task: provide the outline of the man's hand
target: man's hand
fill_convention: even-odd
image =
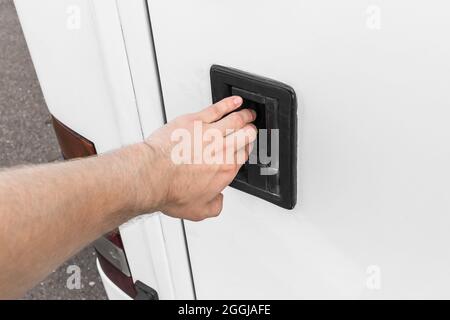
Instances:
[[[140,210],[144,211],[154,208],[154,194],[149,197],[148,192],[158,192],[158,198],[157,209],[170,216],[196,221],[216,216],[221,212],[223,204],[222,190],[231,183],[242,165],[247,159],[253,143],[257,135],[256,127],[252,123],[257,116],[253,110],[245,109],[235,112],[242,104],[242,97],[229,97],[199,112],[178,117],[154,133],[146,140],[145,145],[151,154],[148,171],[153,175],[146,177],[143,186],[138,190],[140,206]],[[188,153],[188,163],[176,163],[174,149],[181,144]],[[206,159],[208,155],[208,150],[216,150],[211,152],[214,156],[212,163]],[[179,132],[186,140],[180,141],[173,141]]]
[[[223,202],[222,190],[231,182],[248,156],[251,144],[256,138],[256,128],[250,124],[257,116],[249,110],[235,111],[242,105],[242,98],[232,96],[200,112],[179,117],[151,135],[145,142],[129,146],[113,152],[86,159],[0,171],[0,298],[21,296],[25,291],[74,254],[99,237],[139,214],[160,211],[172,216],[197,221],[220,214]],[[174,139],[181,132],[192,138],[192,145],[188,143],[187,152],[192,151],[187,163],[174,161],[174,149],[180,144]],[[212,164],[203,157],[209,149],[219,162]],[[234,139],[243,134],[247,139]]]

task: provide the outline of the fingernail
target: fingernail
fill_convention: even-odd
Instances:
[[[237,96],[233,99],[233,103],[237,106],[241,105],[243,101],[241,97]]]
[[[253,118],[256,119],[257,115],[256,111],[252,109],[250,109],[251,113],[253,114]]]

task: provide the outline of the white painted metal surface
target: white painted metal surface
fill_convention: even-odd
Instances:
[[[213,1],[209,0],[183,1],[150,0],[149,4],[168,120],[183,113],[196,111],[210,103],[209,67],[213,64],[226,65],[285,82],[296,90],[299,100],[298,194],[299,202],[292,212],[287,211],[233,189],[226,190],[224,211],[220,218],[200,223],[187,223],[187,233],[196,289],[198,298],[450,298],[450,253],[448,249],[450,221],[450,125],[450,45],[448,41],[450,26],[448,1],[438,0],[431,2],[421,0],[371,1],[350,0],[290,1],[248,0]]]
[[[138,279],[156,289],[161,299],[193,299],[194,295],[185,241],[181,221],[158,213],[121,226],[121,232],[134,279]],[[161,102],[158,74],[153,49],[151,32],[145,0],[136,1],[118,0],[117,3],[134,86],[142,129],[145,137],[164,124],[163,108]]]
[[[16,0],[15,4],[47,105],[51,113],[61,121],[75,129],[82,135],[89,139],[94,140],[98,151],[103,152],[119,147],[122,141],[118,127],[117,115],[113,107],[112,87],[104,63],[103,50],[98,40],[96,24],[93,18],[93,9],[90,1],[82,0],[71,1],[67,0],[56,1],[48,0],[37,1],[23,0]],[[122,89],[122,101],[130,101],[129,96],[130,92]],[[123,65],[127,61],[122,61],[118,63]]]

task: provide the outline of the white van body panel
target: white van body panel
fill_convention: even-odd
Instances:
[[[288,211],[234,189],[226,189],[224,210],[220,218],[198,223],[185,223],[197,298],[450,298],[450,232],[450,44],[447,40],[450,28],[450,3],[446,1],[400,0],[384,2],[351,0],[291,1],[249,0],[210,1],[150,0],[149,6],[167,116],[168,120],[187,112],[197,111],[211,102],[209,69],[214,64],[228,66],[283,82],[293,87],[298,95],[298,203],[294,210]]]

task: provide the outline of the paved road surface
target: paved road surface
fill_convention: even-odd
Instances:
[[[49,115],[26,45],[12,0],[0,0],[0,167],[6,167],[24,164],[53,162],[61,159],[59,150],[50,121]],[[95,266],[95,252],[89,247],[67,262],[25,295],[24,299],[105,299],[106,296]],[[71,265],[80,266],[82,279],[82,289],[70,290],[65,286],[69,275],[66,268]]]

